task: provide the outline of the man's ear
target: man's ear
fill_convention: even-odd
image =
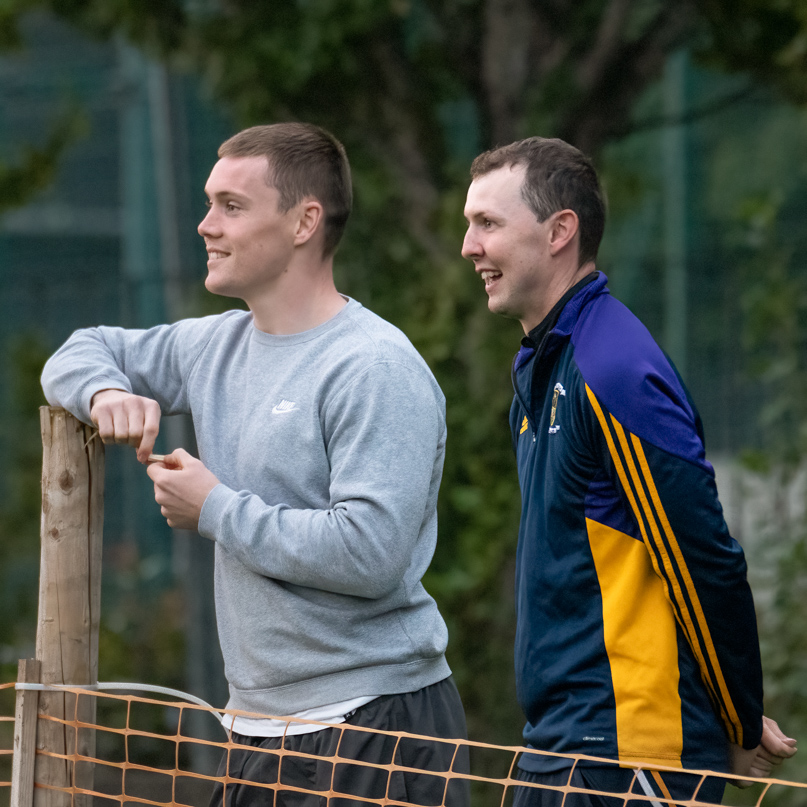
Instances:
[[[298,215],[297,224],[294,241],[294,245],[297,246],[307,243],[318,231],[322,230],[324,223],[324,210],[322,205],[317,199],[309,198],[300,203],[298,207]]]
[[[549,236],[549,249],[552,256],[556,255],[571,243],[579,231],[579,220],[577,214],[569,208],[553,213]]]

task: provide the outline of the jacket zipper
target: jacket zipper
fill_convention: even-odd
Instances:
[[[537,441],[537,423],[534,422],[530,408],[523,399],[520,393],[516,378],[515,357],[511,367],[511,382],[513,386],[515,394],[526,414],[527,419],[532,431],[533,443]],[[535,382],[540,360],[543,358],[543,354],[546,343],[551,331],[547,331],[544,335],[535,353],[533,360],[533,365],[532,376],[530,380],[530,395],[533,400],[536,387]]]

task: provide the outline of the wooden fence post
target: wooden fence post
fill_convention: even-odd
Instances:
[[[16,697],[10,807],[32,807],[33,801],[34,767],[35,761],[37,716],[39,691],[33,690],[17,690]],[[41,666],[39,661],[35,659],[19,660],[17,683],[39,683]]]
[[[96,432],[61,408],[40,407],[40,418],[43,449],[40,588],[36,654],[42,665],[41,680],[43,684],[91,685],[97,683],[103,513],[104,447]],[[94,756],[95,734],[92,730],[39,718],[37,730],[37,750],[67,756]],[[92,789],[93,775],[90,763],[39,754],[36,758],[35,779],[37,784],[60,788]],[[95,723],[95,699],[87,696],[78,698],[70,693],[42,692],[39,701],[39,715],[69,721]],[[79,807],[91,804],[91,798],[36,786],[33,807]]]

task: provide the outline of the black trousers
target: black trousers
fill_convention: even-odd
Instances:
[[[721,804],[725,782],[718,777],[704,778],[696,774],[672,772],[642,771],[637,774],[634,770],[615,766],[611,767],[588,766],[576,767],[569,782],[569,770],[550,773],[534,773],[519,769],[517,777],[520,781],[531,783],[540,787],[514,787],[513,807],[559,807],[563,803],[564,807],[649,807],[653,803],[647,799],[658,797],[658,803],[664,807],[675,807],[677,799],[688,803],[695,799],[696,803]],[[555,789],[568,784],[576,788],[616,794],[612,796],[569,792],[563,802],[563,792]],[[630,793],[641,795],[643,799],[630,799]]]
[[[469,769],[468,747],[450,740],[467,738],[464,711],[453,679],[448,679],[412,693],[379,697],[359,709],[340,726],[306,734],[271,738],[248,737],[232,732],[232,740],[245,748],[226,750],[217,773],[240,781],[225,784],[217,782],[209,807],[359,807],[365,803],[350,796],[366,799],[387,799],[429,807],[469,807],[469,783],[462,778],[451,778],[447,773],[467,773]],[[401,738],[370,731],[358,731],[356,727],[422,735],[442,739]],[[407,772],[379,767],[393,765],[416,769]],[[249,783],[259,783],[270,787],[257,787]]]

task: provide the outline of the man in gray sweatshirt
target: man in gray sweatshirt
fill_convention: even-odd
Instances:
[[[314,797],[282,786],[323,791],[334,790],[358,796],[428,804],[465,803],[468,789],[455,780],[444,794],[447,777],[393,773],[360,766],[285,758],[278,782],[278,747],[324,757],[335,753],[342,732],[277,716],[460,739],[466,737],[464,713],[445,658],[447,627],[420,581],[432,558],[437,534],[436,506],[446,439],[445,400],[427,365],[400,331],[335,290],[332,261],[352,204],[350,173],[343,147],[328,132],[307,124],[290,123],[250,128],[225,141],[206,185],[209,211],[198,228],[208,252],[208,290],[245,301],[249,309],[142,330],[100,327],[75,332],[45,366],[42,383],[48,400],[97,425],[103,441],[134,445],[139,460],[147,464],[164,414],[192,414],[200,459],[179,448],[148,469],[162,513],[172,527],[195,530],[215,543],[215,590],[218,627],[230,692],[229,709],[245,713],[224,718],[234,741],[246,747],[223,759],[219,774],[276,786],[272,789],[232,783],[214,793],[216,804],[299,804]],[[346,730],[338,753],[343,758],[448,772],[456,751],[452,744],[403,741],[396,749],[389,736]]]

